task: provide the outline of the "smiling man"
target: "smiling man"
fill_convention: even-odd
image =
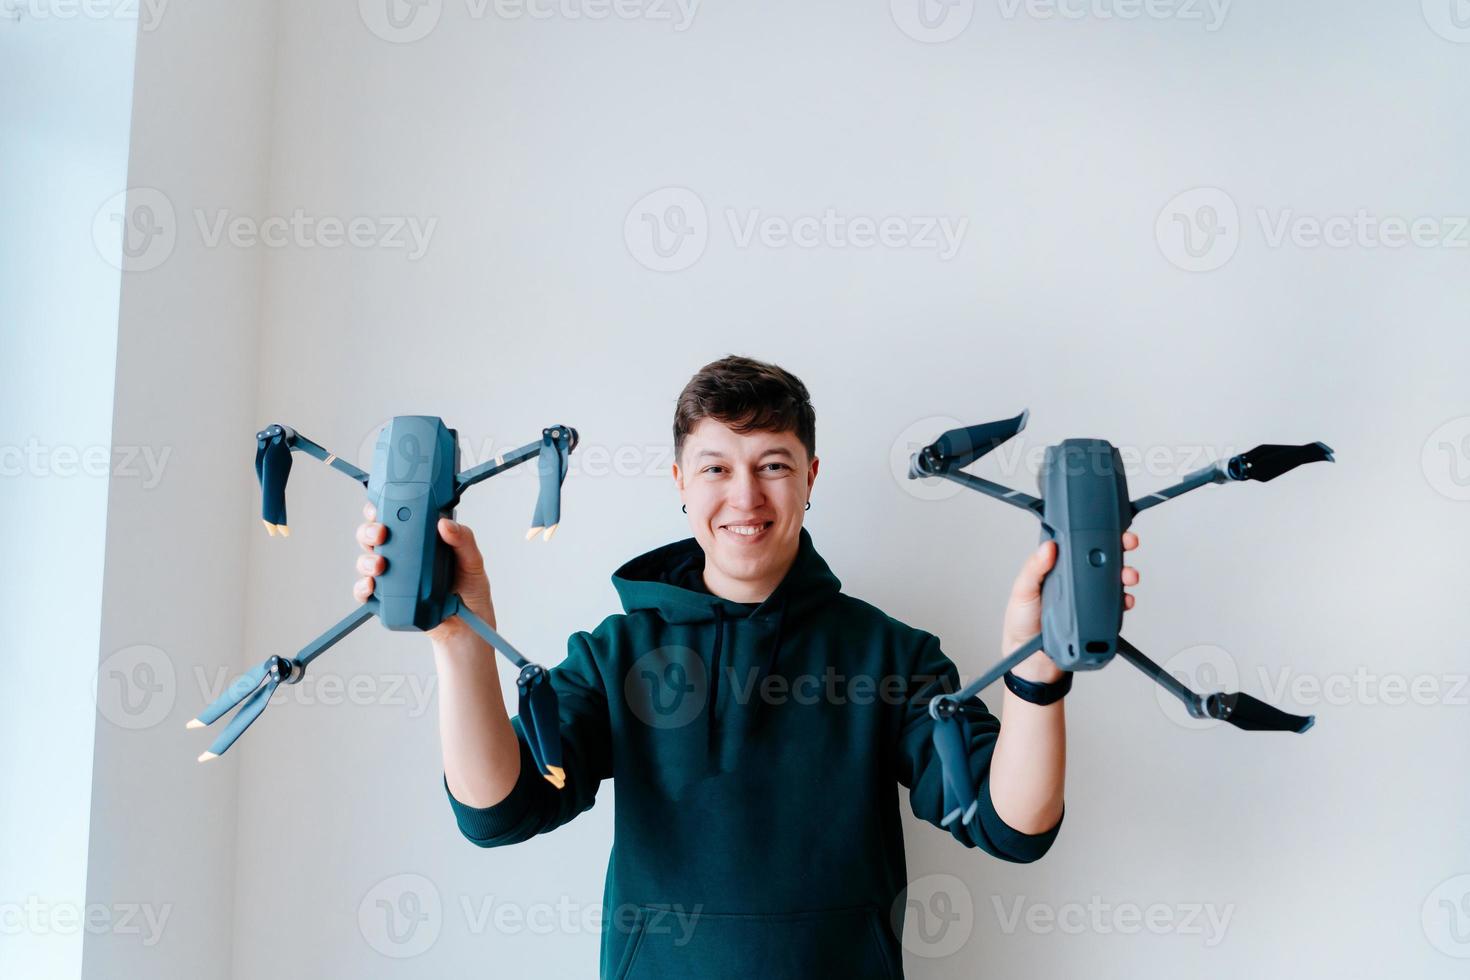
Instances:
[[[559,791],[538,774],[518,722],[506,714],[494,652],[456,618],[430,632],[438,669],[445,792],[462,834],[483,848],[513,844],[559,827],[592,806],[602,780],[617,779],[614,847],[608,869],[600,976],[620,980],[679,977],[716,979],[900,978],[905,867],[899,788],[906,788],[912,812],[963,843],[1009,862],[1033,862],[1048,851],[1062,824],[1065,759],[1064,676],[1041,651],[1014,669],[1020,695],[1004,690],[1004,725],[977,700],[971,707],[969,757],[981,795],[971,819],[944,824],[941,766],[932,746],[928,700],[960,686],[957,671],[934,635],[905,625],[844,592],[802,525],[818,473],[814,411],[804,384],[777,366],[729,356],[702,368],[680,394],[675,411],[673,476],[694,536],[631,559],[612,576],[625,611],[570,637],[568,657],[549,673],[559,697],[565,784]],[[1040,584],[1056,557],[1049,542],[1028,558],[1012,588],[999,647],[1007,653],[1040,630]],[[469,528],[443,519],[439,531],[458,557],[456,590],[487,622],[496,623],[484,565]],[[370,511],[357,536],[364,547],[356,595],[366,600],[385,559],[371,552],[386,533]],[[1124,585],[1139,581],[1132,567],[1122,570]]]

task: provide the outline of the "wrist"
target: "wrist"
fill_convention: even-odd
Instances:
[[[1044,684],[1052,684],[1061,680],[1065,673],[1042,651],[1038,651],[1014,667],[1011,672],[1017,677],[1030,682]],[[1013,650],[1020,645],[1019,641],[1014,644],[1007,646],[1006,650]]]

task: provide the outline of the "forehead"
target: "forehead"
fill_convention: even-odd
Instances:
[[[783,451],[799,461],[804,455],[804,450],[794,431],[777,432],[764,430],[738,432],[722,422],[708,417],[698,421],[690,431],[684,443],[683,454],[690,459],[702,454],[715,454],[735,458],[756,458],[767,453]]]

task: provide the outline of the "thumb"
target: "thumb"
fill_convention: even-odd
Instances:
[[[1012,598],[1026,601],[1034,601],[1040,597],[1042,581],[1055,564],[1057,549],[1055,541],[1048,540],[1042,543],[1028,558],[1013,584]]]
[[[438,530],[442,540],[454,550],[460,568],[466,572],[476,574],[484,571],[483,559],[476,543],[473,530],[449,518],[439,518]]]

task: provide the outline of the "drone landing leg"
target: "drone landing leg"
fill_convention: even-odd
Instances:
[[[1202,696],[1194,692],[1120,636],[1118,640],[1119,654],[1162,686],[1182,702],[1192,717],[1222,720],[1242,730],[1255,731],[1284,731],[1303,733],[1313,725],[1315,717],[1289,714],[1244,693],[1214,693]]]

